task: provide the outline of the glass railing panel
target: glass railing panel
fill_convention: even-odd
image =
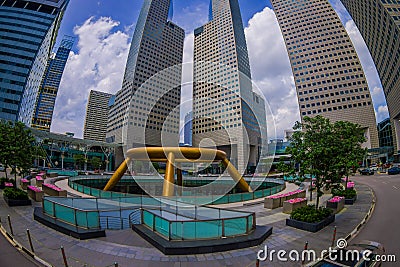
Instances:
[[[182,233],[183,239],[196,239],[196,223],[194,222],[184,222],[183,225],[183,231]]]
[[[243,193],[242,196],[243,201],[253,200],[253,193]]]
[[[216,205],[219,204],[224,204],[229,203],[229,199],[228,195],[224,195],[226,196],[223,196],[217,199],[217,197],[214,197],[214,202],[212,203]]]
[[[232,236],[244,234],[246,233],[246,222],[247,218],[238,218],[234,219],[228,219],[224,220],[224,224],[225,236]]]
[[[154,226],[155,231],[159,233],[165,237],[168,238],[169,236],[169,221],[166,220],[160,217],[156,216],[155,219],[155,228]]]
[[[144,224],[152,229],[153,229],[154,225],[153,224],[154,215],[151,213],[147,211],[143,210],[143,224]]]
[[[263,197],[263,190],[257,190],[259,191],[255,191],[254,194],[254,198],[259,198]]]
[[[208,239],[217,238],[221,236],[222,236],[221,220],[216,220],[214,221],[196,222],[196,228],[195,226],[196,232],[196,239]]]
[[[76,222],[77,226],[84,228],[88,228],[87,212],[83,211],[76,211]]]
[[[87,227],[91,229],[96,229],[100,228],[99,221],[99,213],[97,212],[87,212]]]
[[[247,217],[248,225],[248,229],[246,230],[250,231],[253,227],[253,219],[254,215],[251,215]]]
[[[75,214],[73,209],[68,207],[61,206],[57,204],[56,203],[54,207],[55,209],[55,214],[54,216],[61,220],[69,223],[73,225],[75,225]]]
[[[50,216],[54,217],[54,204],[51,202],[45,199],[44,198],[43,205],[43,209],[44,213],[45,213]]]

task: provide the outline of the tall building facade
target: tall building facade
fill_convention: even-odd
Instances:
[[[47,67],[41,83],[39,91],[36,100],[34,111],[31,122],[31,127],[49,132],[50,130],[52,119],[55,103],[59,87],[68,57],[74,43],[74,37],[65,36],[62,40],[60,45],[56,53],[51,55],[48,61]]]
[[[379,146],[375,115],[369,88],[361,64],[354,47],[342,23],[328,0],[300,0],[296,1],[282,0],[271,0],[284,38],[295,81],[301,117],[321,115],[333,121],[343,120],[359,124],[364,128],[367,141],[364,146],[368,148],[375,148]]]
[[[395,151],[400,154],[400,1],[396,0],[366,0],[362,1],[348,0],[340,0],[344,5],[352,17],[360,32],[370,52],[375,64],[380,77],[387,103],[390,116],[392,120]]]
[[[214,147],[226,151],[231,161],[242,173],[256,166],[262,150],[262,133],[266,133],[266,125],[265,104],[263,98],[252,90],[251,75],[247,47],[238,0],[211,0],[209,22],[194,30],[194,59],[193,108],[193,146]]]
[[[61,20],[69,0],[5,0],[0,3],[0,102],[0,119],[15,121],[19,120],[30,126],[35,104],[41,81],[47,65],[47,61],[54,45]]]
[[[108,118],[108,114],[110,106],[110,100],[113,96],[112,94],[91,90],[89,96],[87,105],[85,121],[84,126],[84,139],[93,140],[101,142],[105,142],[106,138],[106,134]]]
[[[393,147],[393,133],[390,119],[388,118],[384,120],[377,125],[379,137],[379,141],[380,147]]]
[[[145,0],[142,7],[136,26],[127,61],[122,87],[116,94],[115,102],[110,109],[107,130],[107,142],[122,143],[128,147],[149,146],[161,146],[164,139],[178,146],[179,140],[179,109],[181,90],[181,65],[183,58],[183,46],[185,34],[184,30],[172,22],[172,0]]]
[[[192,130],[193,122],[192,124],[193,116],[193,112],[191,111],[185,115],[184,122],[184,144],[192,146]]]

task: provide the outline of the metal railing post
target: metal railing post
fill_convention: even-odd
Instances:
[[[30,246],[32,252],[34,253],[34,250],[32,241],[29,229],[27,229],[27,234]]]
[[[7,217],[10,230],[12,236],[13,235],[14,236],[13,230],[11,222],[10,215],[7,216]]]

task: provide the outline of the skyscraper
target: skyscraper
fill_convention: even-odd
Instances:
[[[110,100],[113,96],[112,94],[91,90],[90,93],[87,105],[85,121],[84,126],[84,139],[93,140],[101,142],[105,142],[108,117],[108,114],[110,106]]]
[[[184,144],[187,145],[185,144],[192,146],[192,130],[193,122],[192,124],[193,116],[193,112],[191,111],[185,115],[184,122]]]
[[[207,147],[214,146],[228,153],[231,162],[242,172],[256,167],[262,148],[261,134],[266,131],[266,119],[264,102],[261,96],[252,90],[251,75],[246,42],[238,0],[212,0],[210,5],[209,22],[194,30],[194,73],[193,96],[193,146],[203,146]]]
[[[393,127],[394,133],[393,138],[395,150],[400,152],[400,1],[368,0],[361,1],[349,0],[340,0],[349,12],[362,35],[373,59],[380,77],[387,103],[389,112]]]
[[[294,77],[296,86],[301,117],[321,115],[333,121],[343,120],[359,124],[364,128],[367,139],[365,147],[372,148],[379,147],[378,136],[374,110],[367,82],[359,59],[352,43],[345,29],[333,8],[327,0],[300,0],[296,1],[280,0],[271,0],[284,38]]]
[[[65,10],[69,0],[7,0],[1,1],[0,8],[0,36],[1,40],[0,45],[0,119],[15,121],[19,120],[29,125],[31,121],[38,92],[51,50],[54,45],[61,19]]]
[[[178,145],[179,141],[179,115],[181,72],[181,65],[183,57],[184,30],[172,22],[172,0],[145,0],[140,13],[136,26],[128,57],[121,91],[117,92],[114,105],[111,107],[107,129],[107,142],[124,143],[127,147],[148,146],[161,146],[161,137],[164,133],[168,136],[166,139]]]
[[[31,122],[31,127],[41,130],[50,131],[50,130],[55,103],[59,87],[66,63],[74,42],[74,38],[67,36],[63,38],[63,39],[56,53],[51,55],[48,61],[47,67],[42,80],[38,94],[36,100],[34,111]]]

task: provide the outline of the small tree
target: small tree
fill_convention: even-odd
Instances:
[[[367,148],[362,148],[362,144],[367,140],[364,135],[364,131],[359,125],[348,122],[343,121],[339,121],[334,124],[335,137],[337,137],[335,159],[335,168],[337,172],[336,181],[334,182],[341,182],[341,179],[344,175],[346,178],[346,190],[347,186],[348,178],[353,168],[358,166],[358,165],[363,159],[367,152]]]
[[[90,161],[91,164],[94,169],[100,168],[102,162],[100,158],[96,157],[92,157]]]
[[[85,162],[85,156],[81,154],[75,154],[73,157],[75,164],[78,169],[81,169],[81,167]]]
[[[292,156],[292,158],[296,163],[300,163],[303,173],[308,174],[315,178],[315,186],[317,193],[316,209],[319,205],[319,197],[323,194],[321,190],[327,183],[327,181],[335,183],[340,182],[341,177],[344,175],[348,176],[350,169],[358,163],[365,153],[361,146],[365,139],[363,130],[359,125],[348,122],[339,121],[335,123],[331,123],[328,119],[319,115],[313,118],[307,117],[303,117],[303,123],[296,122],[294,129],[298,130],[293,134],[288,151]]]
[[[16,186],[16,178],[17,174],[21,174],[29,172],[34,158],[36,150],[34,144],[34,138],[32,135],[30,130],[26,128],[24,124],[20,122],[0,122],[0,160],[4,165],[6,169],[11,167],[11,174],[14,174],[14,179],[15,181],[14,186]],[[6,179],[7,177],[7,172],[5,169],[6,173]]]
[[[289,171],[292,169],[289,165],[285,163],[285,157],[280,157],[279,163],[277,165],[277,170],[283,173],[283,177],[285,177],[285,173],[291,172]]]

